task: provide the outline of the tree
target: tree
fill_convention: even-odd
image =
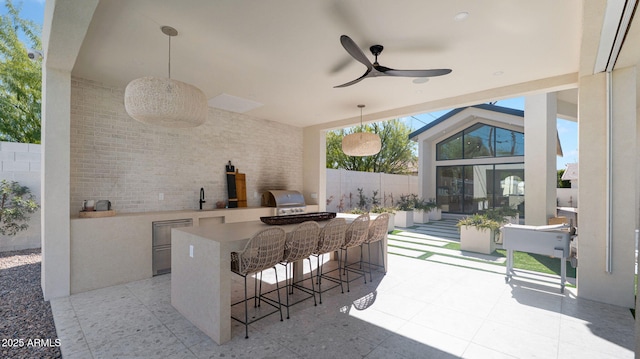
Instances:
[[[29,188],[25,186],[21,186],[18,182],[3,180],[0,183],[0,234],[11,236],[15,235],[19,232],[28,228],[28,224],[30,217],[27,215],[33,213],[38,210],[39,206],[35,201],[34,197]]]
[[[41,133],[41,79],[42,67],[40,59],[30,59],[28,55],[28,49],[20,39],[20,34],[30,42],[29,47],[37,50],[41,49],[40,32],[39,26],[33,22],[19,17],[20,8],[15,8],[10,0],[6,0],[7,14],[0,16],[0,141],[28,143],[40,143]]]
[[[411,129],[399,120],[394,119],[384,122],[364,125],[328,132],[326,141],[327,145],[326,168],[343,169],[368,172],[382,172],[392,174],[407,174],[411,172],[417,163],[417,157],[414,152],[416,144],[409,139]],[[382,146],[381,150],[377,155],[361,157],[347,156],[342,150],[341,146],[342,138],[349,134],[363,131],[374,133],[380,135]]]
[[[565,169],[559,169],[561,170],[557,170],[557,188],[571,188],[571,181],[569,180],[563,180],[561,179],[565,171]]]

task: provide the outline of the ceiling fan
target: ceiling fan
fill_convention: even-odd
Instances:
[[[371,52],[375,57],[375,62],[372,64],[362,51],[352,39],[346,35],[342,35],[340,38],[341,43],[345,50],[355,59],[366,66],[368,68],[362,76],[352,81],[333,87],[336,88],[347,87],[359,82],[364,79],[370,77],[386,76],[407,77],[432,77],[445,75],[451,73],[452,69],[409,70],[399,70],[393,69],[380,65],[377,60],[378,55],[380,55],[383,49],[383,45],[374,45],[369,48]]]

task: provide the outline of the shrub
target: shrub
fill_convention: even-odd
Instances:
[[[28,228],[28,222],[30,218],[28,215],[38,211],[39,205],[35,202],[34,197],[29,188],[25,186],[21,186],[18,182],[2,180],[0,183],[0,192],[2,196],[0,200],[0,234],[11,236],[15,235],[19,232]]]
[[[399,200],[396,206],[397,209],[401,211],[412,211],[414,207],[413,208],[414,204],[412,200],[410,195],[401,195]]]
[[[384,213],[395,214],[395,208],[391,207],[387,207],[373,206],[370,212],[373,213]]]
[[[478,214],[476,213],[471,216],[460,219],[456,225],[459,228],[463,226],[466,228],[469,226],[475,227],[481,230],[489,229],[493,231],[498,232],[502,224],[501,222],[495,220],[484,214]]]

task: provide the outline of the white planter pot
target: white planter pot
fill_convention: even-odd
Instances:
[[[518,212],[515,216],[509,217],[504,217],[507,222],[507,223],[514,224],[519,224],[519,214]]]
[[[427,212],[423,210],[414,210],[413,213],[413,222],[416,223],[428,223],[429,221],[429,212]]]
[[[442,216],[442,210],[439,208],[436,208],[432,209],[428,212],[429,220],[441,220]]]
[[[494,232],[488,229],[484,229],[482,230],[472,226],[460,226],[460,240],[461,250],[487,254],[493,253],[495,249]]]
[[[413,211],[397,211],[395,215],[395,226],[402,227],[409,227],[413,226]]]

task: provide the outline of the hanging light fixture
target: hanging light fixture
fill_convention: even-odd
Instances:
[[[367,156],[374,155],[380,152],[381,148],[381,138],[376,134],[368,132],[364,132],[364,127],[362,132],[355,132],[344,137],[342,141],[342,149],[345,154],[351,156]],[[360,110],[361,128],[362,126],[362,109],[366,106],[361,104],[357,106]]]
[[[169,26],[162,26],[161,31],[169,37],[169,47],[168,78],[144,77],[133,80],[127,86],[125,90],[125,109],[131,117],[143,123],[173,128],[195,127],[203,124],[207,117],[208,107],[206,96],[199,88],[189,84],[171,79],[171,37],[178,35],[177,30]]]

